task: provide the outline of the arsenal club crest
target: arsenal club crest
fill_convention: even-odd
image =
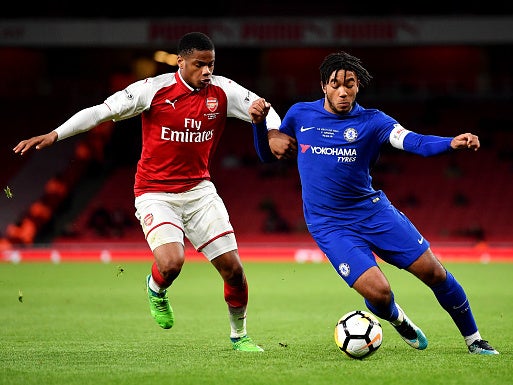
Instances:
[[[153,222],[153,220],[154,218],[152,213],[148,214],[144,217],[144,222],[145,226],[150,226]]]
[[[209,111],[212,112],[216,111],[218,107],[218,102],[217,98],[212,97],[208,97],[206,100],[206,105]]]

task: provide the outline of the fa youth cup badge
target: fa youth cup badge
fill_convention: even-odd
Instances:
[[[355,128],[347,128],[344,132],[344,139],[349,142],[351,142],[355,141],[358,135],[358,133]]]
[[[124,92],[127,99],[132,100],[134,99],[134,97],[132,93],[126,88],[125,90],[124,88]]]

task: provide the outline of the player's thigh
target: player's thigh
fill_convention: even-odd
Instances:
[[[428,286],[432,286],[445,281],[446,277],[446,272],[445,268],[442,264],[436,257],[433,253],[429,247],[420,257],[407,268],[407,270],[418,278]]]
[[[230,222],[228,213],[224,203],[211,183],[202,182],[194,192],[195,196],[189,202],[185,207],[184,216],[184,230],[186,236],[197,250],[207,254],[207,258],[211,259],[225,252],[237,249],[233,228]]]
[[[382,259],[386,262],[402,269],[406,268],[414,262],[429,248],[430,244],[404,214],[391,205],[390,206],[358,224],[357,231],[365,235],[372,246],[374,252]]]
[[[147,242],[153,252],[159,246],[171,243],[180,243],[183,247],[184,243],[184,237],[183,224],[179,205],[175,204],[173,199],[174,194],[157,193],[147,193],[136,198],[135,202],[136,212],[136,216],[139,220]]]

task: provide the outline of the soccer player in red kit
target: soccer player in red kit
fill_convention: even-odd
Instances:
[[[184,263],[184,237],[213,264],[224,281],[224,297],[229,310],[230,338],[234,350],[252,352],[264,351],[246,333],[246,314],[248,299],[248,284],[239,255],[234,231],[224,204],[210,179],[209,166],[214,151],[224,129],[227,118],[232,117],[256,124],[266,124],[269,129],[278,129],[282,120],[267,101],[226,77],[214,76],[215,50],[211,39],[203,33],[191,32],[183,36],[178,43],[177,72],[167,73],[135,82],[107,98],[103,103],[81,110],[50,133],[21,141],[13,150],[22,155],[31,148],[42,149],[71,136],[87,131],[108,120],[118,121],[141,115],[142,125],[142,153],[137,165],[134,188],[136,214],[155,260],[146,281],[151,314],[162,328],[169,329],[174,325],[174,315],[168,299],[167,290],[178,276]]]

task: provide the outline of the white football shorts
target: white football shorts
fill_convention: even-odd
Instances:
[[[209,261],[226,252],[238,249],[233,228],[229,220],[228,212],[213,183],[209,181],[203,181],[192,189],[182,193],[145,193],[135,199],[136,216],[140,223],[147,242],[152,251],[157,247],[167,243],[178,242],[184,245],[184,236],[188,239],[197,251],[202,252]]]

